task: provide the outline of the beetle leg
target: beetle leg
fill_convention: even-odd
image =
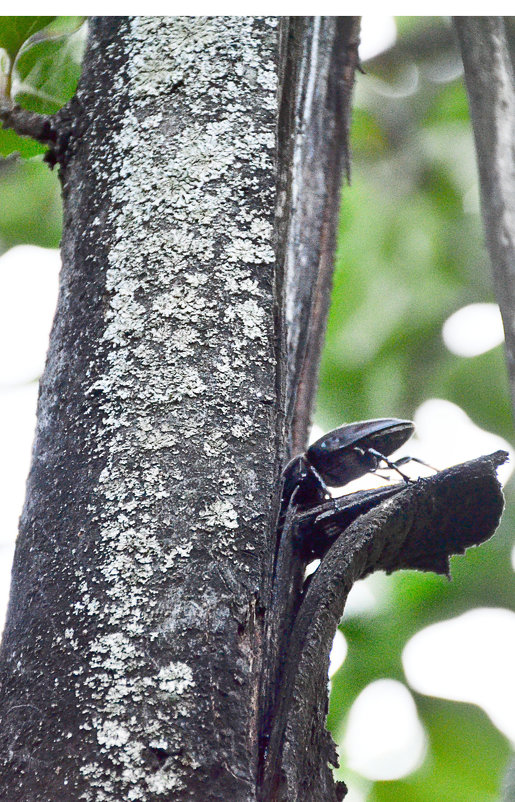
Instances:
[[[379,452],[371,448],[366,451],[376,458],[378,462],[381,461],[385,463],[389,469],[396,471],[407,483],[413,481],[412,479],[399,470],[399,466],[412,462],[416,462],[427,467],[436,472],[439,470],[420,459],[412,456],[405,456],[394,461],[391,461]],[[371,468],[371,472],[375,472],[375,468]]]
[[[364,449],[358,446],[354,446],[352,450],[363,458],[363,462],[366,468],[362,473],[375,472],[379,465],[379,461],[384,459],[383,455],[379,452],[372,448],[368,448]]]
[[[403,478],[406,483],[410,483],[412,480],[398,468],[398,464],[404,464],[412,458],[402,458],[398,462],[393,462],[379,452],[372,448],[366,449],[366,453],[376,458],[378,462],[382,461],[386,464],[388,468],[395,471]]]
[[[317,485],[317,490],[319,493],[324,495],[326,499],[331,498],[327,484],[321,475],[311,463],[309,467],[311,473],[315,478]]]

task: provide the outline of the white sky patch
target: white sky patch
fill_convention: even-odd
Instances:
[[[323,436],[324,431],[321,427],[316,424],[314,424],[311,429],[309,437],[309,443],[310,445]]]
[[[389,48],[395,43],[397,36],[397,32],[395,20],[393,16],[389,16],[372,14],[363,14],[361,22],[361,29],[359,51],[360,59],[363,61],[373,58]]]
[[[355,786],[351,785],[352,781],[353,780],[349,779],[348,786],[348,792],[345,797],[345,802],[366,802],[367,797],[368,795],[367,791],[363,791]]]
[[[475,704],[482,707],[497,728],[515,744],[515,612],[501,608],[477,608],[455,618],[428,626],[410,639],[403,652],[402,660],[407,679],[412,688],[424,694]]]
[[[408,453],[425,461],[439,470],[500,449],[510,452],[510,461],[498,469],[498,477],[504,485],[513,472],[514,464],[514,449],[503,437],[479,428],[459,406],[443,399],[430,399],[422,404],[415,413],[414,418],[416,429],[415,436],[397,454]],[[408,470],[411,465],[403,466]],[[415,469],[416,463],[411,466]]]
[[[500,311],[498,305],[494,303],[474,303],[463,307],[452,314],[445,322],[442,329],[442,336],[445,344],[449,351],[459,356],[468,357],[473,357],[486,352],[501,344],[504,340],[504,331]]]
[[[417,769],[423,763],[427,743],[424,729],[418,717],[415,703],[408,689],[400,682],[390,679],[382,679],[371,683],[359,694],[352,706],[349,714],[344,741],[344,751],[349,767],[371,780],[391,780],[406,776]]]
[[[2,516],[0,532],[0,633],[3,627],[9,592],[11,567],[17,530],[25,493],[25,482],[29,470],[36,419],[38,388],[37,380],[44,368],[49,336],[57,299],[60,255],[58,250],[26,245],[21,245],[10,249],[0,257],[0,336],[3,346],[0,350],[0,483],[2,489]]]
[[[0,387],[11,384],[34,381],[43,371],[48,345],[48,340],[56,303],[60,262],[60,251],[28,245],[21,245],[10,249],[0,257],[0,340],[2,344],[0,351]]]
[[[330,662],[328,674],[330,678],[337,672],[343,663],[346,657],[348,649],[346,640],[343,634],[340,630],[336,630],[330,655]]]
[[[390,585],[388,579],[384,573],[376,573],[362,580],[358,580],[352,587],[345,606],[343,620],[353,617],[372,615],[385,603]]]
[[[320,564],[320,559],[316,559],[307,565],[305,572],[305,579],[316,571]]]

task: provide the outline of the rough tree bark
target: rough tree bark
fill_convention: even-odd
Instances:
[[[259,742],[266,613],[270,599],[279,470],[292,442],[303,445],[310,415],[328,296],[340,180],[357,43],[356,18],[103,18],[92,19],[83,75],[76,98],[44,127],[44,140],[54,143],[49,160],[60,161],[65,211],[60,296],[39,400],[37,433],[13,570],[12,591],[0,662],[0,797],[17,802],[76,800],[256,799],[260,754]],[[23,129],[24,115],[16,109],[8,121]]]

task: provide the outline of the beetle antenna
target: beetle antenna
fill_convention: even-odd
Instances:
[[[405,456],[394,462],[396,466],[405,464],[412,461],[420,464],[434,471],[434,472],[438,472],[440,470],[422,460],[416,457],[409,456]]]

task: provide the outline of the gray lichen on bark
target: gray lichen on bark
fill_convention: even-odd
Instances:
[[[107,219],[92,222],[113,233],[106,264],[106,325],[103,335],[108,354],[103,373],[91,383],[88,393],[101,393],[102,438],[109,442],[107,460],[95,489],[102,499],[94,502],[104,556],[99,569],[106,579],[106,598],[101,617],[105,624],[89,646],[99,656],[92,725],[101,744],[106,728],[115,732],[107,746],[112,769],[94,761],[82,768],[100,800],[125,786],[129,799],[168,792],[182,785],[180,764],[201,762],[201,755],[180,756],[181,732],[171,721],[179,717],[187,727],[196,708],[188,706],[188,691],[195,686],[197,648],[178,649],[172,638],[188,624],[203,640],[230,614],[230,593],[210,592],[210,584],[224,582],[230,590],[241,583],[229,556],[257,514],[244,508],[245,493],[257,481],[251,453],[256,431],[267,431],[267,403],[273,401],[274,355],[265,309],[273,303],[270,278],[273,199],[273,175],[276,72],[273,63],[277,21],[265,21],[258,32],[252,20],[139,18],[130,21],[126,38],[126,72],[115,77],[114,92],[124,100],[125,112],[111,143],[102,143],[92,166],[110,194]],[[165,576],[170,569],[187,575],[190,556],[199,539],[211,540],[212,566],[203,564],[207,585],[199,598],[197,586],[171,588]],[[147,652],[149,638],[184,659],[154,666]],[[156,704],[139,722],[134,712],[154,696],[156,686],[170,697],[169,711]],[[144,762],[144,749],[161,749],[169,756],[158,770]],[[156,454],[174,452],[173,490]],[[249,114],[249,97],[260,106],[261,116]],[[172,544],[163,536],[173,521],[176,525]],[[93,597],[93,589],[83,576],[84,598]],[[197,467],[192,455],[203,451],[207,458]],[[170,90],[179,83],[181,97],[176,104]],[[248,364],[248,339],[252,340],[253,365]],[[198,496],[199,472],[205,492]]]

